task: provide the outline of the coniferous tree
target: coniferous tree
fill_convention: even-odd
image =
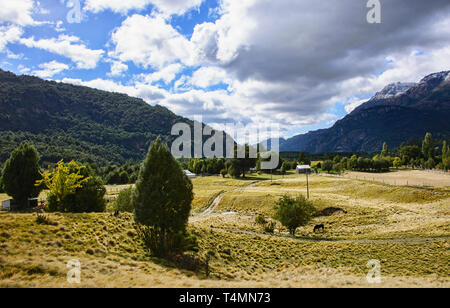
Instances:
[[[442,161],[444,165],[445,163],[445,161],[449,154],[448,149],[449,151],[448,145],[447,147],[447,142],[445,141],[443,142],[442,155]]]
[[[2,171],[1,181],[5,192],[12,197],[19,207],[23,209],[28,205],[28,198],[33,198],[38,196],[43,187],[35,186],[36,181],[41,179],[38,163],[40,159],[38,152],[34,147],[26,143],[22,143],[17,149],[13,151],[10,157],[6,162]]]
[[[433,143],[433,141],[431,133],[427,133],[424,140],[423,139],[422,148],[422,153],[424,157],[425,161],[427,161],[430,159],[434,158]]]
[[[155,256],[166,256],[184,249],[184,241],[187,237],[186,233],[186,229],[191,208],[191,203],[193,199],[193,186],[191,182],[172,155],[168,147],[159,138],[151,144],[148,154],[142,165],[132,198],[132,206],[134,210],[135,221],[140,225],[140,232],[146,245]]]
[[[388,146],[386,142],[384,142],[383,145],[381,155],[383,157],[385,157],[389,156],[389,151]]]

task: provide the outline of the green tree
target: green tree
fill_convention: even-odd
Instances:
[[[34,198],[38,196],[42,189],[42,186],[35,186],[36,181],[40,180],[41,177],[38,164],[40,159],[37,150],[32,146],[26,143],[22,143],[17,149],[13,151],[10,157],[6,162],[2,171],[1,181],[5,192],[14,199],[15,203],[17,203],[18,207],[22,209],[26,208],[28,203],[28,198]]]
[[[449,157],[450,148],[447,146],[447,142],[445,141],[443,142],[442,155],[442,163],[444,167],[445,168],[447,161]]]
[[[82,175],[81,172],[84,166],[80,166],[73,161],[65,165],[62,159],[58,163],[55,169],[46,171],[43,173],[41,173],[42,179],[37,181],[36,182],[35,186],[45,185],[49,191],[49,195],[54,197],[53,201],[57,204],[56,208],[60,207],[60,203],[69,195],[74,194],[77,189],[82,187],[82,184],[90,180],[90,178]]]
[[[280,221],[282,225],[286,227],[289,231],[292,236],[295,236],[296,229],[301,226],[305,225],[310,221],[315,210],[313,204],[301,195],[296,198],[295,199],[285,194],[276,204],[275,209],[276,213],[274,218]]]
[[[118,197],[117,198],[114,203],[114,209],[123,212],[127,212],[132,213],[134,210],[132,202],[133,188],[131,187],[127,189],[120,192]]]
[[[298,163],[301,165],[309,165],[311,164],[311,160],[306,157],[306,153],[304,152],[300,152],[299,158],[298,159]]]
[[[425,163],[424,166],[426,169],[430,169],[430,170],[434,168],[436,164],[435,163],[434,159],[433,158],[429,158]]]
[[[328,172],[328,173],[332,171],[330,170],[333,170],[334,162],[330,160],[327,160],[322,163],[322,170]]]
[[[282,175],[285,175],[287,170],[287,165],[285,162],[282,164],[281,171]]]
[[[191,203],[193,199],[193,185],[189,179],[185,174],[178,163],[173,157],[168,147],[159,138],[151,144],[146,158],[142,164],[137,183],[132,196],[132,205],[134,209],[134,215],[136,223],[140,225],[140,233],[146,245],[154,255],[162,257],[179,252],[186,248],[184,241],[187,236],[186,229],[191,208]]]
[[[71,174],[79,173],[81,176],[81,185],[76,188],[74,192],[65,196],[60,202],[56,202],[56,197],[50,193],[49,198],[49,210],[54,211],[70,213],[80,213],[103,212],[105,211],[106,205],[104,197],[106,193],[106,190],[101,179],[95,175],[94,170],[88,166],[81,166],[77,164],[69,164]]]
[[[431,133],[427,133],[422,143],[422,153],[424,157],[425,161],[427,161],[434,158],[434,152],[433,141]]]
[[[400,149],[400,153],[402,158],[404,161],[409,163],[416,160],[420,157],[420,150],[419,146],[415,145],[413,146],[405,146]]]
[[[393,166],[397,169],[402,166],[402,162],[401,158],[397,157],[394,159]]]
[[[389,151],[388,146],[386,142],[384,142],[383,145],[381,155],[381,157],[385,157],[389,156]]]
[[[234,177],[238,177],[242,175],[244,179],[245,178],[245,174],[252,168],[256,167],[257,159],[255,158],[251,158],[250,155],[250,147],[249,145],[245,145],[245,158],[238,158],[237,156],[238,150],[236,145],[235,150],[235,158],[229,160],[229,164],[231,165],[231,170],[229,167],[229,174]]]

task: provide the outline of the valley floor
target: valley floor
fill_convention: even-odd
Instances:
[[[267,233],[254,222],[257,215],[264,215],[268,220],[272,216],[274,203],[284,194],[294,195],[307,193],[305,176],[291,174],[285,177],[276,176],[272,182],[269,176],[254,177],[244,180],[224,179],[217,176],[193,179],[195,196],[189,229],[198,236],[200,244],[199,256],[213,252],[210,264],[211,276],[207,278],[203,269],[195,272],[180,269],[168,262],[152,258],[143,250],[134,228],[132,214],[122,214],[118,219],[109,213],[93,214],[49,214],[50,219],[58,225],[46,226],[35,224],[35,215],[0,213],[0,287],[450,287],[449,249],[450,241],[450,187],[414,187],[387,185],[377,181],[323,176],[310,176],[311,199],[319,211],[333,206],[346,211],[329,216],[318,216],[305,227],[299,228],[295,238],[289,236],[286,230],[278,224],[274,234]],[[69,284],[66,278],[68,260],[79,260],[81,264],[81,284]],[[381,284],[369,284],[366,277],[370,270],[367,266],[369,260],[379,260],[381,267]],[[315,224],[325,224],[325,233],[312,233]]]

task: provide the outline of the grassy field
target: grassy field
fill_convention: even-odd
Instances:
[[[291,174],[285,177],[277,176],[270,182],[270,176],[253,177],[246,180],[236,180],[218,177],[197,178],[193,180],[195,197],[189,230],[199,236],[200,256],[213,252],[210,264],[212,275],[207,279],[203,269],[196,271],[184,270],[172,263],[152,258],[144,251],[134,228],[132,214],[122,214],[118,219],[109,213],[93,214],[48,214],[53,226],[38,225],[33,214],[0,213],[0,287],[238,287],[386,287],[390,286],[413,287],[450,287],[449,253],[450,235],[450,187],[412,187],[387,185],[378,182],[320,176],[310,176],[311,199],[319,211],[329,207],[337,207],[347,212],[326,216],[317,216],[306,226],[299,228],[295,238],[289,236],[287,231],[278,224],[273,235],[266,233],[253,222],[258,214],[271,219],[274,202],[284,194],[294,195],[306,193],[305,177]],[[371,285],[366,282],[367,262],[373,258],[381,262],[382,285]],[[66,281],[67,261],[78,259],[82,265],[81,285],[71,285]],[[313,226],[320,223],[325,224],[325,232],[313,234]],[[110,194],[115,194],[114,189],[107,188]],[[212,202],[219,196],[219,202]]]

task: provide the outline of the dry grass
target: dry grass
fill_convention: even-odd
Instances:
[[[392,185],[415,186],[445,187],[450,187],[450,172],[445,173],[443,172],[430,171],[414,170],[400,170],[387,173],[379,173],[381,174],[373,173],[347,172],[344,177],[355,179],[361,179],[375,181],[384,183]]]
[[[211,262],[212,275],[207,280],[203,271],[194,272],[178,269],[170,263],[152,258],[144,251],[134,230],[132,215],[127,213],[116,219],[107,213],[97,214],[50,214],[49,218],[59,224],[55,226],[37,225],[32,214],[0,214],[0,287],[356,287],[373,286],[366,283],[367,262],[372,259],[381,260],[383,284],[375,286],[388,287],[450,287],[449,249],[450,227],[450,194],[447,188],[429,188],[399,187],[349,179],[315,176],[310,178],[311,198],[319,210],[332,206],[346,210],[347,214],[316,218],[306,226],[299,229],[295,238],[290,238],[279,224],[273,235],[266,234],[254,222],[256,215],[262,214],[269,218],[273,213],[273,202],[283,194],[297,195],[305,192],[305,176],[291,175],[271,182],[265,176],[244,181],[214,177],[193,179],[195,191],[194,211],[205,210],[220,191],[227,192],[214,212],[197,219],[188,227],[199,237],[200,255],[213,250],[215,255]],[[76,258],[82,262],[82,285],[69,285],[66,280],[66,262]],[[324,222],[326,229],[324,233],[312,233],[313,225]],[[257,185],[248,185],[256,181]]]

